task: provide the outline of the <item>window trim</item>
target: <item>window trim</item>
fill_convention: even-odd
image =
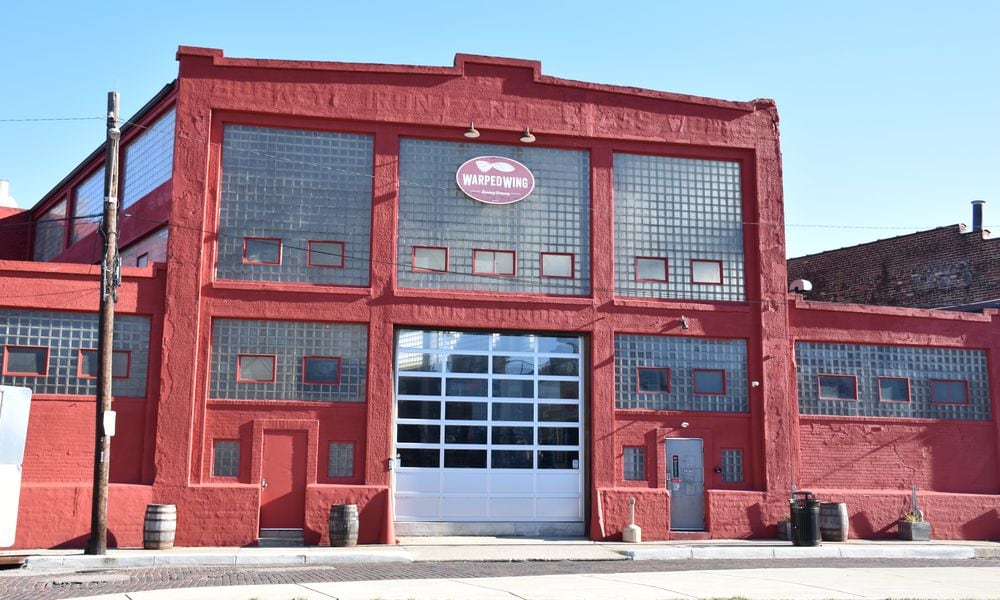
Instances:
[[[136,257],[136,267],[143,268],[147,267],[149,263],[149,253],[148,252],[141,254]],[[141,264],[139,263],[145,258],[145,264]]]
[[[549,252],[539,252],[539,273],[541,278],[547,278],[571,280],[575,279],[575,253]],[[570,259],[570,275],[546,275],[544,269],[544,256],[568,256]]]
[[[888,376],[879,376],[877,379],[877,387],[878,401],[881,403],[888,403],[903,404],[910,403],[912,399],[910,381],[908,377]],[[905,382],[906,388],[906,400],[887,400],[882,398],[881,382],[884,380],[901,380]]]
[[[692,370],[692,395],[709,396],[726,396],[728,389],[726,369],[712,369],[696,368]],[[706,372],[721,373],[722,377],[722,392],[699,392],[697,384],[697,374],[700,372]]]
[[[638,366],[636,373],[636,385],[637,393],[642,394],[669,394],[672,389],[672,380],[670,367],[658,367]],[[643,390],[641,387],[641,371],[645,370],[666,371],[666,381],[667,387],[666,391],[658,390],[653,391]]]
[[[302,358],[302,380],[304,384],[319,385],[340,385],[342,381],[342,357],[338,356],[307,355]],[[312,381],[307,378],[307,361],[310,359],[323,359],[330,360],[335,359],[337,362],[337,377],[335,382],[327,381]]]
[[[307,267],[314,268],[321,268],[344,269],[346,260],[345,251],[346,253],[346,245],[344,241],[330,240],[307,240]],[[340,265],[328,264],[315,264],[312,262],[313,248],[314,243],[319,244],[340,245]]]
[[[692,284],[699,285],[707,285],[720,286],[724,285],[724,264],[722,260],[708,259],[690,259],[690,263],[689,267],[690,271],[690,279]],[[714,263],[718,265],[719,282],[699,281],[695,280],[694,271],[694,264],[697,263]]]
[[[355,480],[358,469],[357,458],[358,460],[357,445],[356,440],[349,440],[327,439],[326,466],[326,479],[347,482]],[[330,460],[330,451],[333,444],[346,444],[351,446],[351,475],[330,475],[330,469],[331,465]]]
[[[243,243],[242,264],[249,265],[276,266],[281,265],[283,257],[283,242],[282,238],[273,238],[248,236],[243,238]],[[270,241],[277,242],[278,250],[278,255],[277,262],[255,261],[251,261],[247,259],[247,241],[251,240],[258,241]]]
[[[3,356],[2,375],[6,376],[27,377],[34,377],[41,378],[48,377],[51,352],[50,347],[46,346],[34,346],[14,344],[6,344],[4,347]],[[34,350],[45,350],[45,370],[43,373],[33,372],[17,372],[9,371],[8,367],[9,349]]]
[[[648,481],[648,468],[645,453],[646,455],[646,447],[641,445],[623,445],[622,450],[622,480],[627,482],[630,481]],[[641,477],[637,478],[629,478],[626,468],[626,451],[631,449],[639,450],[639,453],[642,457],[642,470]]]
[[[723,447],[719,449],[719,464],[722,470],[719,474],[719,480],[722,485],[745,485],[747,480],[745,464],[746,452],[743,448],[727,447]],[[740,468],[740,480],[730,481],[725,479],[725,469],[724,462],[722,458],[724,452],[731,451],[739,452],[741,457]]]
[[[929,403],[936,405],[945,405],[966,406],[970,404],[970,397],[968,381],[966,380],[950,379],[943,379],[935,378],[929,380]],[[934,383],[962,383],[965,398],[964,402],[958,402],[935,400],[934,395]]]
[[[240,474],[243,468],[243,449],[242,440],[238,438],[212,438],[212,449],[211,462],[210,477],[221,480],[231,481],[240,479]],[[216,442],[235,442],[237,445],[237,464],[236,475],[217,475],[215,471],[216,461]]]
[[[516,277],[517,271],[517,253],[513,250],[507,250],[487,248],[472,248],[472,274],[482,276],[512,277]],[[476,266],[476,254],[479,252],[488,252],[493,254],[493,272],[483,271],[477,271]],[[509,273],[501,273],[497,272],[496,253],[510,254],[512,258],[512,271]]]
[[[237,353],[236,378],[237,383],[276,383],[277,358],[277,354],[242,353]],[[268,357],[273,359],[272,368],[271,380],[249,379],[243,379],[241,371],[241,357]]]
[[[83,379],[97,379],[97,375],[90,375],[83,372],[83,354],[86,352],[93,352],[96,354],[99,350],[88,348],[79,348],[77,356],[77,377]],[[123,376],[115,376],[113,373],[113,358],[112,361],[112,380],[118,380],[129,379],[131,375],[132,352],[129,350],[113,350],[112,354],[126,354],[126,374]]]
[[[638,255],[634,257],[634,271],[635,281],[642,282],[669,283],[670,270],[669,259],[668,257],[647,256],[640,256]],[[639,277],[639,260],[652,260],[662,262],[664,269],[664,279],[644,278]]]
[[[419,273],[445,273],[449,272],[449,267],[450,263],[449,258],[449,248],[445,246],[413,246],[411,254],[411,271]],[[421,268],[416,266],[416,255],[418,249],[437,250],[443,250],[445,254],[445,266],[444,270]]]
[[[823,401],[844,402],[859,402],[859,393],[857,375],[833,374],[821,373],[817,375],[817,389],[818,399]],[[822,394],[822,377],[850,378],[853,382],[854,396],[853,398],[838,398],[824,397]]]

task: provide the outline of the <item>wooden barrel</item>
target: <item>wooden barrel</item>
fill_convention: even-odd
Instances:
[[[358,508],[356,504],[335,504],[330,507],[329,522],[329,529],[330,545],[334,547],[352,547],[357,545],[359,524],[358,515]]]
[[[176,528],[176,507],[172,504],[149,504],[146,509],[143,532],[143,544],[145,549],[152,549],[156,550],[173,548]]]
[[[846,503],[834,503],[821,503],[819,518],[821,536],[824,541],[838,541],[842,542],[848,540],[849,525],[847,507]]]

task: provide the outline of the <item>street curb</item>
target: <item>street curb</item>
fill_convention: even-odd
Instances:
[[[30,556],[25,559],[23,568],[36,570],[116,568],[166,566],[289,566],[373,563],[411,563],[414,559],[406,552],[399,549],[374,552],[268,554],[235,553],[231,554],[178,553],[164,554],[151,554],[147,556],[94,556],[82,555],[60,556]]]
[[[770,547],[756,548],[734,547],[690,547],[650,548],[619,551],[631,560],[669,560],[698,559],[707,560],[730,559],[792,559],[837,558],[936,559],[948,560],[986,558],[992,558],[1000,554],[997,549],[966,546],[873,546],[869,547],[821,545],[813,547]]]

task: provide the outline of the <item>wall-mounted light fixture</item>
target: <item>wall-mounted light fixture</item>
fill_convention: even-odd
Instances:
[[[686,421],[681,423],[681,428],[688,428],[690,424]]]
[[[689,329],[689,324],[685,316],[682,315],[679,320],[679,322],[681,329],[685,330]]]
[[[536,138],[530,131],[530,127],[525,127],[524,131],[519,140],[523,143],[531,143],[535,142]]]
[[[465,131],[463,135],[468,138],[478,138],[480,135],[479,131],[474,127],[474,123],[470,122],[469,128]]]
[[[760,382],[755,380],[751,382],[751,386],[755,388],[760,386]]]

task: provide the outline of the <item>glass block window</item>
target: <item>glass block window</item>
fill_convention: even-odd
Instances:
[[[104,184],[105,170],[103,166],[77,186],[73,193],[73,215],[70,244],[75,243],[92,233],[96,232],[103,217],[104,203]]]
[[[339,357],[325,357],[314,356],[303,358],[303,382],[313,384],[329,384],[338,385],[340,381],[341,362]]]
[[[99,355],[97,349],[81,349],[79,359],[79,376],[85,378],[97,378],[99,370]],[[126,379],[130,376],[131,357],[129,352],[125,351],[112,351],[112,379]]]
[[[670,389],[670,370],[667,368],[639,367],[637,376],[638,382],[638,391],[641,393],[669,393]]]
[[[516,261],[515,253],[510,251],[478,250],[473,250],[473,273],[477,275],[515,275]]]
[[[404,288],[439,289],[570,295],[587,295],[590,291],[590,205],[589,156],[587,152],[536,147],[404,139],[400,143],[400,176],[397,254],[401,258],[396,281]],[[536,184],[534,191],[522,201],[505,205],[491,205],[468,198],[456,185],[455,172],[461,164],[478,156],[501,156],[519,161],[534,173]],[[406,262],[415,247],[449,248],[447,270],[411,268]],[[573,254],[579,278],[542,276],[543,262],[536,259],[541,253]],[[504,257],[481,255],[473,250],[501,250],[510,252],[522,259],[516,266]],[[473,263],[476,256],[493,267]],[[504,275],[500,277],[475,276],[482,274]]]
[[[692,374],[693,378],[693,393],[697,395],[726,395],[726,384],[725,371],[716,369],[694,369]]]
[[[740,164],[733,162],[616,153],[614,157],[615,265],[616,293],[621,296],[728,301],[745,300],[741,181]],[[650,277],[640,277],[635,257],[665,257],[674,265],[687,265],[694,261],[706,262],[721,261],[721,275],[693,273],[694,277],[658,277],[659,272]]]
[[[721,453],[722,467],[722,481],[728,483],[738,483],[744,481],[743,464],[743,451],[740,449],[723,449]]]
[[[244,238],[244,263],[258,265],[280,265],[282,253],[282,240],[273,238]]]
[[[853,401],[857,400],[857,382],[856,378],[852,376],[834,375],[818,375],[819,397],[822,400],[838,400]]]
[[[566,278],[574,278],[574,256],[571,254],[541,253],[540,258],[541,262],[540,277]]]
[[[211,375],[209,390],[210,398],[246,400],[293,400],[323,402],[364,402],[366,396],[367,326],[357,324],[223,319],[214,319],[212,328]],[[273,377],[251,381],[237,381],[237,366],[240,355],[270,357],[274,359]],[[310,379],[306,376],[321,378],[326,377],[334,359],[339,359],[340,374],[339,383],[329,383]],[[311,366],[304,368],[307,356],[316,360]],[[267,376],[266,364],[255,375]]]
[[[275,380],[276,368],[276,356],[272,355],[239,355],[237,361],[237,381],[241,382],[260,383],[273,383]]]
[[[125,148],[122,178],[122,209],[126,209],[171,178],[173,162],[175,122],[175,110],[171,109],[148,127],[145,131],[129,142]]]
[[[162,227],[149,235],[123,249],[120,253],[123,266],[130,266],[145,267],[151,262],[166,263],[167,257],[168,227]]]
[[[238,477],[240,465],[240,442],[235,440],[213,440],[213,462],[212,475],[215,477]]]
[[[637,481],[646,479],[645,466],[645,448],[641,447],[625,447],[623,450],[623,478],[628,481],[630,480]]]
[[[615,337],[615,373],[616,407],[622,409],[680,410],[687,411],[748,412],[748,394],[746,385],[725,385],[723,394],[706,395],[695,392],[695,377],[711,371],[724,372],[729,379],[739,382],[747,382],[746,345],[745,340],[734,340],[669,336],[649,336],[618,333]],[[642,383],[642,373],[653,373],[669,368],[669,386],[666,391],[650,391],[655,389],[654,382]],[[707,385],[703,379],[698,385]]]
[[[448,270],[448,249],[441,247],[413,247],[412,266],[414,271],[445,272]]]
[[[34,377],[45,377],[48,370],[48,348],[39,347],[4,346],[3,375]]]
[[[335,478],[349,478],[354,477],[354,444],[350,442],[331,442],[329,446],[328,465],[328,477]]]
[[[0,384],[32,388],[35,394],[81,395],[92,396],[97,392],[96,378],[88,373],[97,368],[91,363],[80,364],[89,358],[80,350],[91,351],[97,347],[98,333],[98,314],[51,311],[31,311],[0,309],[0,346],[27,349],[20,353],[15,352],[14,363],[10,364],[5,350],[3,374],[0,378]],[[149,347],[149,318],[118,313],[115,318],[113,356],[124,354],[130,358],[126,367],[126,376],[122,377],[122,357],[118,358],[117,368],[113,357],[112,393],[119,397],[145,397],[146,393]],[[12,372],[10,367],[29,370]],[[47,350],[47,358],[42,359],[42,350]]]
[[[218,279],[365,286],[369,284],[373,174],[373,137],[364,135],[227,125],[224,130],[221,182],[217,275]],[[243,243],[244,238],[282,239],[284,248],[280,262],[254,263],[244,262]],[[309,252],[309,241],[341,241],[351,254],[341,254],[343,266],[339,268],[317,268],[317,254]]]
[[[907,346],[890,346],[832,343],[797,342],[795,346],[798,402],[800,414],[850,416],[971,420],[989,420],[991,416],[988,369],[986,352],[981,350]],[[836,402],[820,398],[820,387],[817,383],[819,375],[848,377],[857,381],[856,402]],[[941,402],[941,397],[957,402]]]
[[[635,277],[636,281],[664,282],[668,281],[668,262],[666,258],[648,257],[635,257]]]
[[[722,276],[722,271],[723,265],[721,261],[707,260],[691,260],[691,279],[692,283],[699,284],[720,285],[723,283]]]
[[[47,211],[35,222],[34,260],[40,262],[50,261],[63,251],[65,243],[66,219],[66,200],[62,200]]]
[[[345,264],[345,245],[343,242],[331,241],[314,241],[310,240],[308,243],[308,266],[313,267],[338,268],[344,268]]]

